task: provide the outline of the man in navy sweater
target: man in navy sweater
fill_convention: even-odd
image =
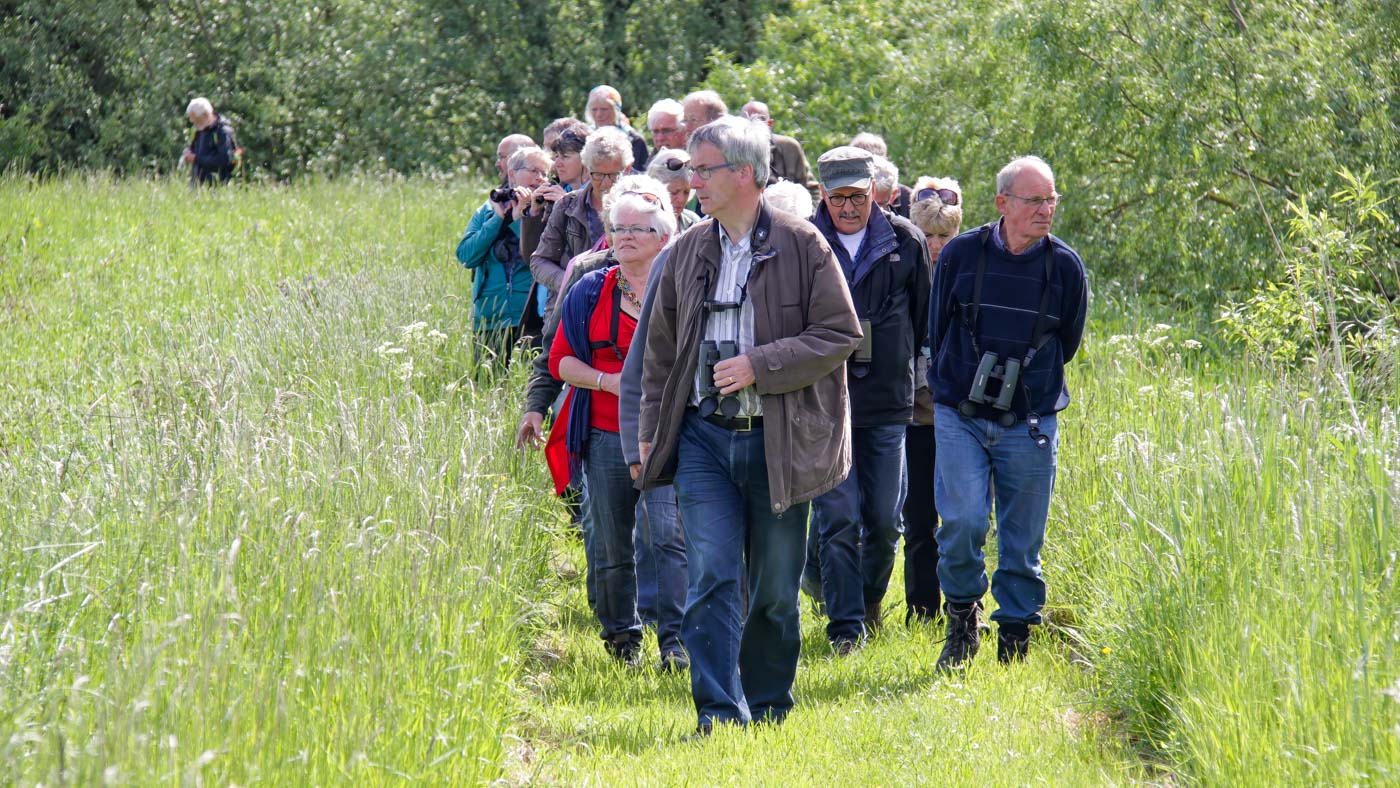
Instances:
[[[996,176],[998,221],[959,235],[942,249],[934,275],[928,328],[933,357],[928,379],[935,404],[935,501],[943,522],[936,536],[940,555],[938,574],[946,599],[948,635],[937,663],[940,670],[958,669],[974,657],[979,645],[978,618],[988,585],[983,553],[994,496],[998,530],[999,564],[989,586],[999,608],[990,616],[998,625],[998,659],[1004,663],[1025,659],[1031,625],[1039,624],[1046,594],[1039,561],[1055,474],[1058,441],[1056,414],[1070,403],[1063,368],[1078,350],[1086,319],[1088,292],[1085,270],[1077,252],[1049,233],[1059,200],[1050,166],[1038,157],[1012,159]]]

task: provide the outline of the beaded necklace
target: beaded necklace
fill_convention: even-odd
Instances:
[[[640,312],[642,305],[640,300],[631,286],[621,268],[618,269],[617,284],[618,289],[626,299],[634,308]]]

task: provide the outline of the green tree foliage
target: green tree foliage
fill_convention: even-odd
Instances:
[[[281,2],[270,0],[0,0],[0,166],[42,172],[71,168],[109,168],[128,173],[171,170],[189,130],[182,113],[190,98],[204,94],[232,120],[255,172],[282,179],[304,173],[376,170],[440,172],[467,164],[485,167],[500,135],[523,130],[537,137],[547,121],[566,113],[581,117],[588,89],[603,82],[618,87],[637,126],[644,126],[646,110],[654,99],[683,93],[704,76],[709,55],[728,50],[737,61],[777,2],[650,0],[586,0],[458,3],[445,0],[336,0]]]
[[[1251,352],[1287,364],[1304,361],[1358,373],[1352,379],[1356,388],[1369,393],[1388,391],[1393,384],[1400,359],[1400,260],[1377,253],[1376,240],[1395,226],[1393,203],[1380,197],[1378,184],[1370,172],[1359,175],[1342,171],[1343,186],[1331,197],[1336,213],[1310,205],[1305,198],[1290,204],[1289,239],[1294,245],[1285,252],[1287,263],[1281,282],[1269,282],[1247,300],[1228,306],[1220,320],[1229,336]]]
[[[1056,229],[1096,255],[1090,264],[1097,274],[1205,307],[1280,271],[1274,236],[1291,200],[1325,197],[1318,187],[1341,168],[1395,172],[1400,162],[1400,14],[1396,5],[1361,2],[1072,0],[970,1],[870,0],[857,6],[798,0],[789,14],[771,20],[749,64],[719,59],[707,82],[726,96],[767,98],[782,130],[795,131],[817,152],[864,129],[884,134],[908,181],[923,172],[960,178],[967,192],[970,223],[993,219],[991,186],[995,172],[1010,156],[1033,152],[1051,161],[1066,197]],[[1400,241],[1393,230],[1377,242],[1393,253]]]

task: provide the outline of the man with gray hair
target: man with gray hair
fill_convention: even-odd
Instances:
[[[1050,166],[1038,157],[1016,157],[997,174],[995,205],[1002,218],[950,240],[941,252],[934,277],[929,320],[929,345],[933,356],[928,375],[933,398],[936,446],[934,494],[942,525],[935,535],[939,552],[937,573],[945,599],[948,634],[937,664],[941,671],[957,670],[972,660],[978,649],[981,600],[988,588],[983,551],[995,497],[999,561],[989,586],[1000,607],[991,616],[998,625],[997,659],[1004,664],[1025,659],[1032,625],[1040,624],[1045,595],[1040,558],[1057,464],[1057,413],[1070,404],[1063,368],[1079,348],[1087,315],[1088,286],[1080,255],[1049,232],[1060,200]]]
[[[508,162],[512,154],[521,149],[528,147],[534,147],[534,142],[530,136],[524,134],[514,133],[506,136],[499,142],[496,151],[495,167],[500,175],[502,185],[507,184],[509,179]]]
[[[688,135],[702,126],[720,118],[728,113],[727,105],[716,91],[707,89],[695,91],[689,94],[682,99],[683,111],[683,119]]]
[[[189,146],[183,151],[182,162],[190,166],[190,184],[195,185],[225,183],[231,178],[242,154],[242,149],[238,147],[232,127],[225,118],[215,112],[210,101],[203,97],[197,97],[188,104],[186,115],[196,130]]]
[[[670,98],[665,98],[654,103],[648,112],[647,125],[653,141],[653,153],[667,148],[680,150],[684,148],[687,134],[684,119],[684,109],[682,103]]]
[[[691,658],[692,693],[697,713],[697,735],[707,735],[716,723],[780,722],[790,710],[801,639],[797,602],[809,501],[839,484],[850,467],[850,432],[844,361],[860,340],[860,330],[842,272],[827,243],[808,221],[767,208],[761,194],[768,177],[770,145],[766,125],[724,116],[692,131],[688,146],[693,187],[709,218],[677,237],[642,306],[646,329],[638,424],[639,481],[646,489],[674,481],[687,545],[689,591],[681,638]],[[743,618],[741,582],[748,588],[747,618]]]
[[[813,176],[805,153],[801,145],[795,138],[774,133],[772,139],[771,167],[769,181],[770,185],[780,180],[787,180],[798,184],[807,189],[815,202],[820,198],[817,182]],[[755,100],[747,103],[743,109],[744,116],[751,120],[764,123],[772,130],[774,123],[768,105],[763,102]]]

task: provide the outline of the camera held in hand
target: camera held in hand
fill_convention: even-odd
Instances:
[[[977,405],[988,405],[1002,413],[997,420],[1001,425],[1009,427],[1016,422],[1016,414],[1010,411],[1018,383],[1021,369],[1021,361],[1010,357],[1003,363],[997,363],[1001,360],[996,353],[985,351],[980,360],[969,395],[959,406],[960,414],[970,418],[977,414]]]
[[[702,372],[700,392],[702,396],[699,409],[702,416],[709,416],[718,413],[728,418],[735,418],[741,409],[738,397],[733,395],[723,396],[719,393],[723,387],[717,385],[714,376],[714,366],[724,360],[736,357],[739,353],[737,342],[730,340],[702,340],[698,351],[700,368]]]

